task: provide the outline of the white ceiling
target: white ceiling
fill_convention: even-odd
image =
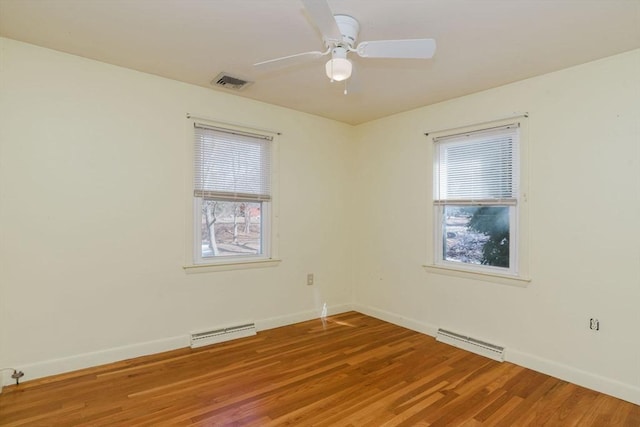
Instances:
[[[330,83],[324,73],[324,59],[267,73],[256,73],[251,64],[264,60],[323,48],[320,35],[310,22],[300,0],[0,0],[0,35],[6,37],[205,87],[212,88],[210,81],[222,70],[256,82],[238,95],[350,123],[356,124],[612,55],[640,47],[640,0],[328,0],[333,13],[352,15],[361,22],[359,41],[385,39],[436,38],[438,48],[432,60],[363,59],[352,55],[356,68],[347,96],[343,95],[344,83]]]

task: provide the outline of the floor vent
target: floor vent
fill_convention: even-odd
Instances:
[[[500,362],[504,361],[505,348],[466,336],[441,329],[438,329],[436,340],[492,359]]]
[[[232,340],[234,339],[256,335],[256,328],[254,322],[245,324],[194,333],[191,334],[191,348],[195,348]]]

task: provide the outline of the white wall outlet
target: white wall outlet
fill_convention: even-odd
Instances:
[[[312,286],[314,283],[314,274],[310,273],[308,274],[307,275],[307,284],[308,286]]]
[[[600,330],[599,320],[595,318],[592,318],[591,317],[589,326],[591,330],[598,331]]]

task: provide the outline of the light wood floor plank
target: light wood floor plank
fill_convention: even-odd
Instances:
[[[322,320],[310,321],[262,332],[255,336],[198,349],[183,349],[119,362],[6,387],[0,397],[0,426],[252,426],[269,427],[292,426],[372,426],[451,426],[468,427],[491,426],[595,426],[640,427],[640,407],[506,362],[501,363],[437,342],[433,338],[354,312],[349,312]]]

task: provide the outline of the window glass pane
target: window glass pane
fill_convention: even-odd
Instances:
[[[201,226],[201,258],[208,258],[222,256],[262,255],[262,202],[240,202],[202,199]]]
[[[446,205],[442,216],[443,238],[443,259],[449,261],[509,268],[509,241],[510,235],[509,212],[510,206],[458,206]]]

